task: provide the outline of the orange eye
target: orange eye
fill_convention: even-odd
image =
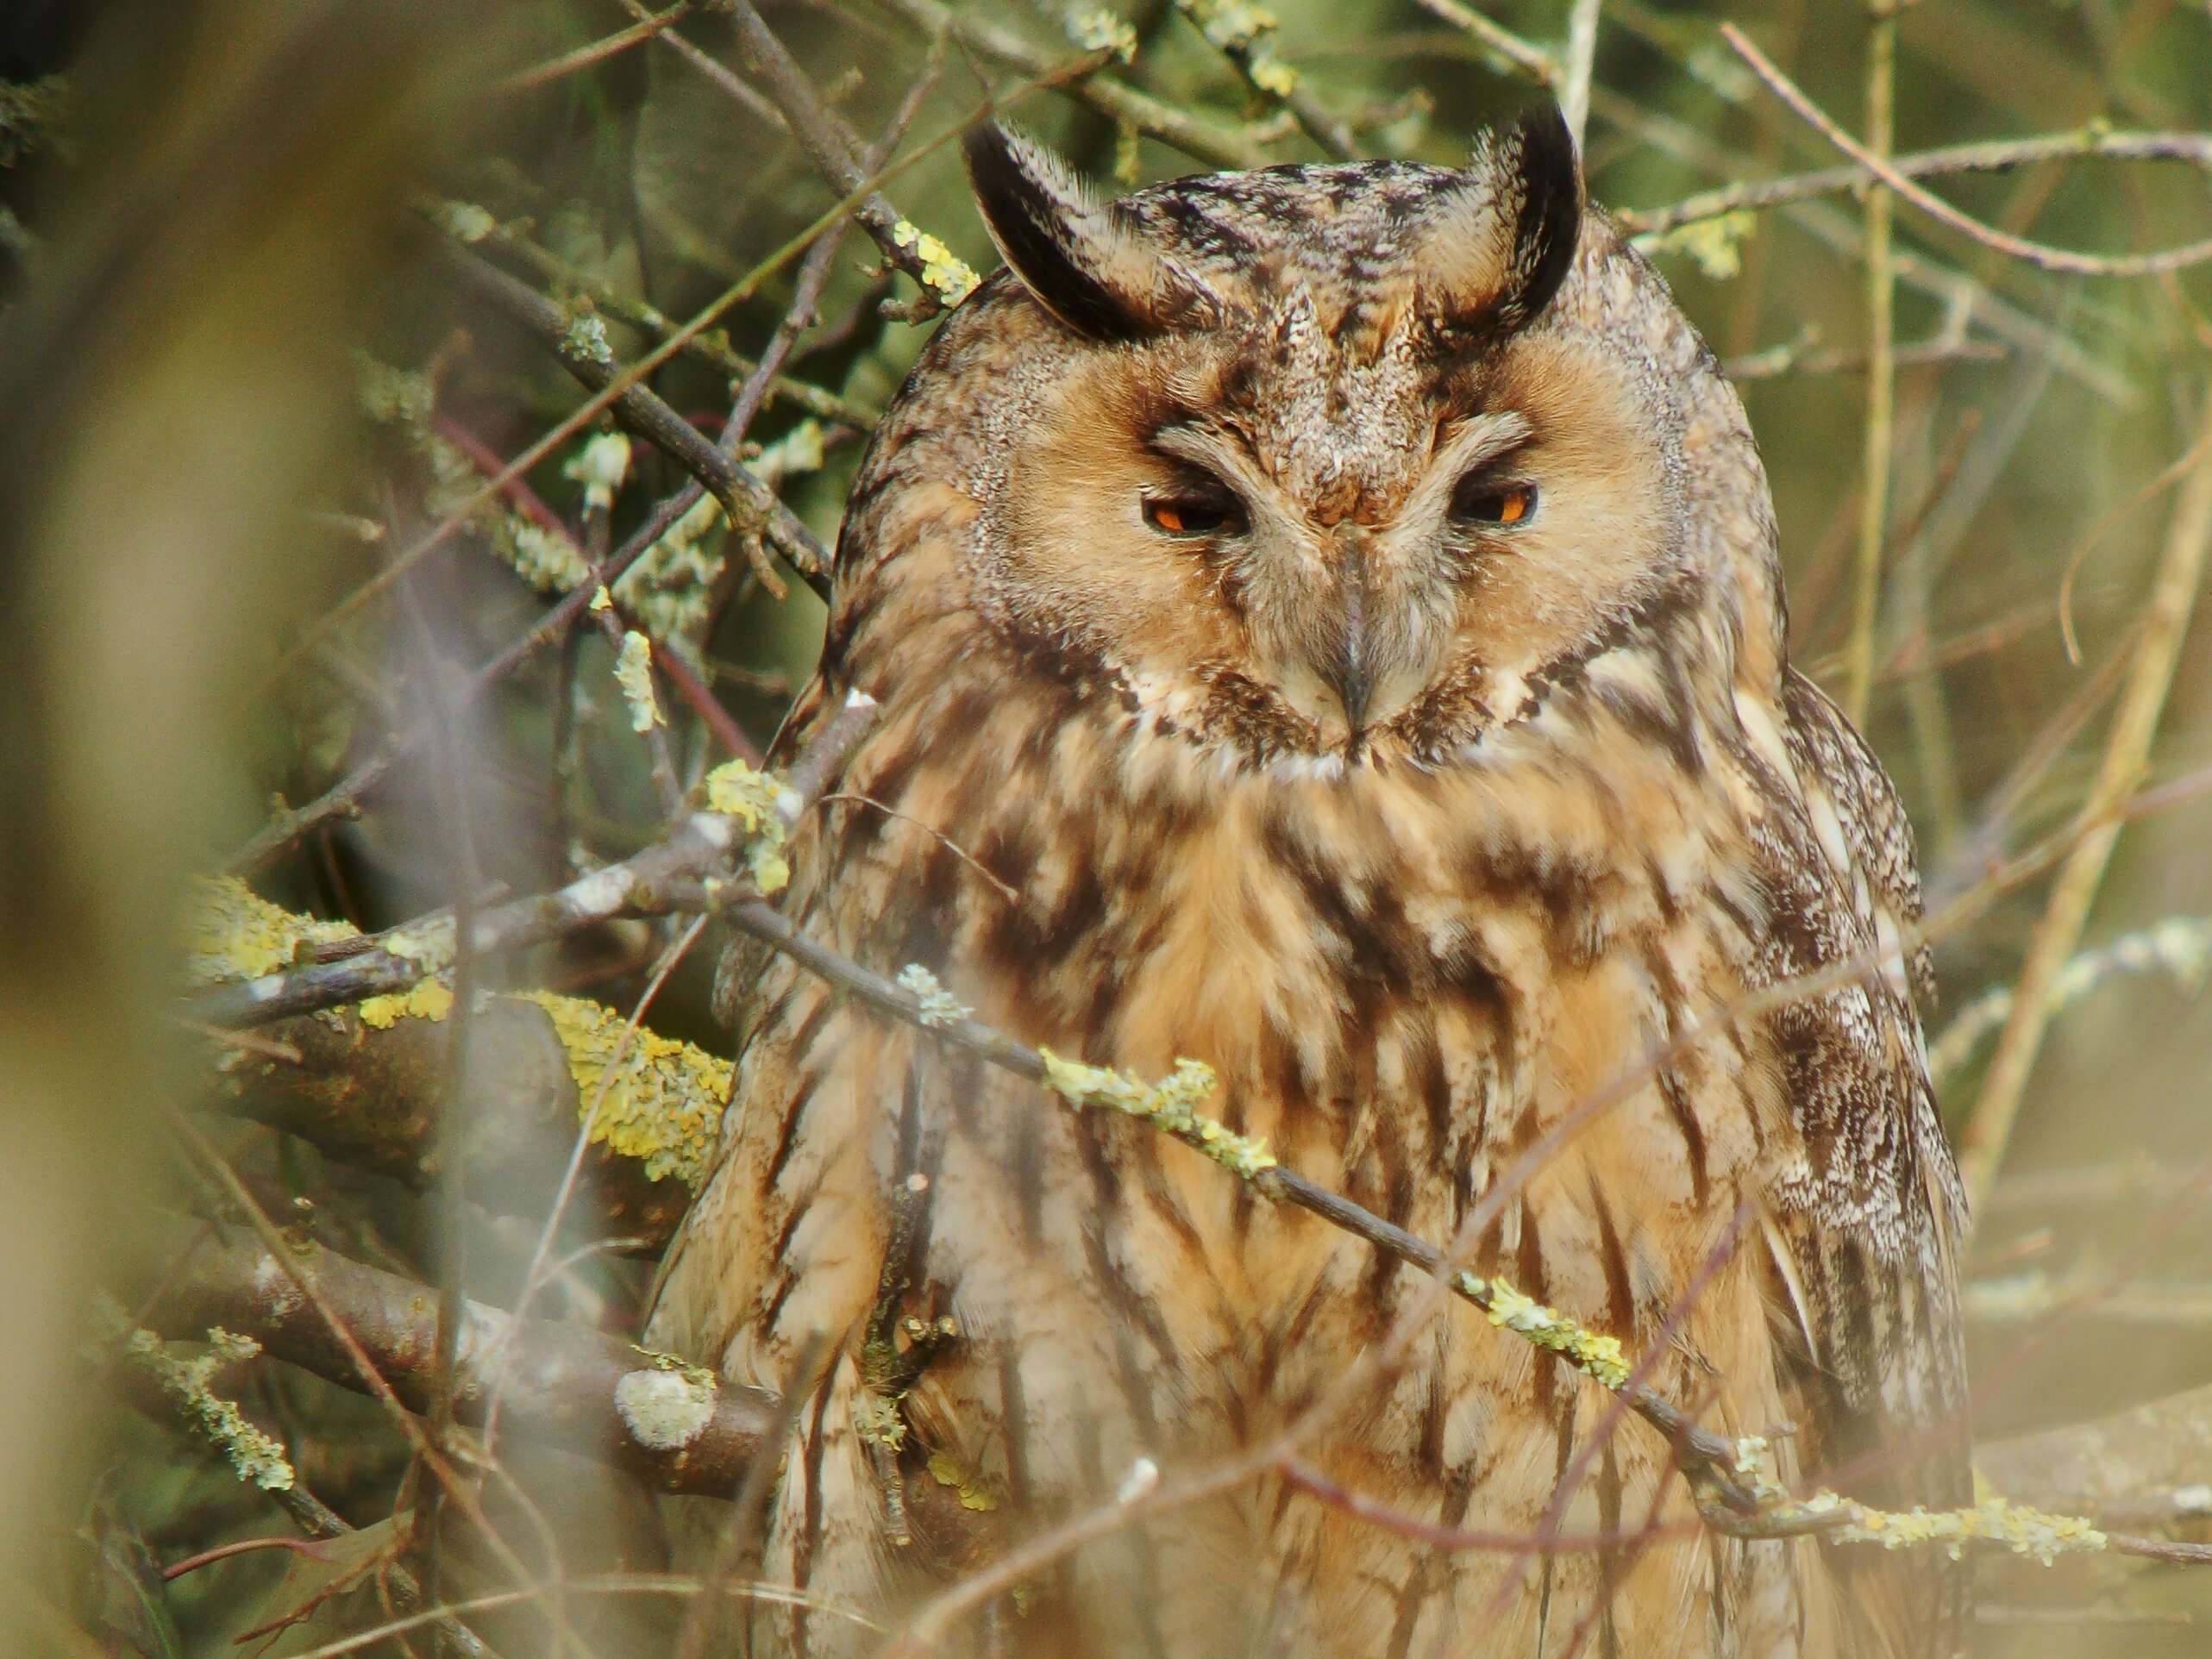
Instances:
[[[1455,494],[1451,515],[1461,522],[1508,528],[1526,522],[1535,513],[1539,495],[1534,485],[1517,482],[1498,482],[1477,474],[1463,480]]]
[[[1147,523],[1164,535],[1195,537],[1226,534],[1242,534],[1244,522],[1241,504],[1225,492],[1219,499],[1210,496],[1180,496],[1174,498],[1145,499],[1141,505]]]

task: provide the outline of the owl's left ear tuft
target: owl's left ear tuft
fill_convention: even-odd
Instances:
[[[1096,341],[1127,340],[1200,321],[1216,309],[1213,297],[1194,276],[1150,243],[1131,216],[1113,203],[1098,204],[1065,163],[1043,147],[993,122],[971,128],[962,143],[973,190],[987,228],[1004,259],[1037,302],[1069,329]]]
[[[1498,324],[1507,330],[1522,327],[1540,316],[1556,295],[1573,263],[1584,210],[1583,184],[1575,140],[1557,104],[1526,110],[1502,147],[1498,159],[1501,172],[1517,185],[1508,279],[1498,300]]]

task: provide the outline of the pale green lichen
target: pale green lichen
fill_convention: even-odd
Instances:
[[[295,1485],[295,1474],[280,1443],[246,1418],[237,1404],[215,1394],[210,1384],[222,1366],[250,1359],[260,1352],[260,1343],[216,1327],[209,1329],[207,1351],[190,1358],[179,1357],[153,1332],[131,1326],[121,1306],[103,1294],[96,1306],[96,1326],[105,1339],[119,1342],[123,1356],[152,1376],[188,1418],[226,1457],[241,1480],[266,1490],[287,1491]]]
[[[610,590],[603,584],[598,586],[588,606],[593,612],[604,612],[612,608],[614,602]]]
[[[485,476],[475,460],[432,426],[436,391],[428,375],[385,365],[364,353],[355,353],[356,396],[360,408],[372,419],[400,431],[423,460],[430,476],[423,505],[435,517],[463,516],[479,532],[488,548],[535,589],[547,592],[568,591],[586,579],[589,568],[573,542],[533,519],[481,498]]]
[[[470,245],[480,242],[498,229],[498,221],[488,210],[477,204],[457,201],[446,201],[439,204],[436,216],[441,229],[457,241]]]
[[[822,467],[826,459],[825,434],[819,421],[811,416],[802,420],[781,438],[763,448],[749,465],[757,476],[771,486]]]
[[[438,974],[448,970],[455,958],[457,945],[455,924],[451,916],[431,916],[387,931],[377,941],[387,954],[415,964],[427,974]]]
[[[915,999],[918,1022],[925,1027],[954,1026],[968,1018],[974,1011],[947,992],[931,970],[918,964],[909,964],[899,972],[896,983]]]
[[[593,312],[582,310],[573,316],[561,336],[559,347],[564,354],[604,366],[612,366],[614,356],[604,320]]]
[[[1139,178],[1139,131],[1134,123],[1125,121],[1117,123],[1115,152],[1112,174],[1118,182],[1131,186],[1136,185]]]
[[[1115,11],[1103,6],[1079,11],[1071,10],[1065,18],[1068,38],[1085,51],[1110,51],[1125,64],[1134,61],[1140,41],[1134,26]]]
[[[1787,1496],[1783,1488],[1766,1476],[1764,1471],[1772,1447],[1769,1437],[1756,1434],[1739,1437],[1734,1443],[1733,1471],[1748,1492],[1762,1504],[1781,1501]]]
[[[882,1397],[871,1391],[862,1390],[855,1398],[851,1411],[855,1430],[862,1440],[895,1452],[902,1449],[908,1429],[897,1402]]]
[[[680,1451],[695,1441],[712,1420],[717,1391],[712,1377],[696,1368],[668,1368],[653,1366],[625,1373],[614,1385],[613,1398],[617,1414],[638,1445],[656,1452]]]
[[[585,505],[589,510],[605,511],[611,508],[617,493],[628,473],[633,448],[629,436],[617,431],[596,434],[562,463],[562,475],[581,485]]]
[[[711,592],[725,566],[719,542],[727,521],[723,509],[711,495],[703,494],[617,581],[613,595],[656,639],[691,649],[708,622]]]
[[[1638,247],[1646,254],[1681,253],[1689,258],[1708,278],[1725,281],[1740,273],[1742,244],[1754,229],[1754,216],[1746,210],[1738,210],[1690,222],[1667,231],[1638,239]]]
[[[705,782],[708,809],[733,818],[748,837],[745,851],[747,867],[755,889],[764,897],[780,891],[789,883],[790,869],[783,853],[787,817],[797,804],[787,786],[772,775],[757,771],[741,760],[732,760],[708,773]]]
[[[939,238],[900,218],[893,229],[893,241],[899,247],[911,250],[924,266],[919,280],[940,295],[947,305],[958,304],[978,285],[977,272],[960,260]]]
[[[1942,1548],[1955,1561],[1970,1543],[1990,1543],[2048,1565],[2060,1554],[2093,1552],[2107,1547],[2107,1537],[2085,1518],[2057,1514],[2012,1501],[1992,1491],[1977,1471],[1974,1504],[1955,1510],[1896,1512],[1874,1509],[1825,1489],[1795,1502],[1764,1472],[1770,1447],[1767,1436],[1748,1435],[1736,1439],[1733,1471],[1765,1513],[1795,1519],[1838,1517],[1820,1533],[1836,1543],[1871,1543],[1892,1549],[1926,1546]]]
[[[1272,35],[1280,24],[1277,16],[1266,7],[1244,0],[1175,0],[1177,6],[1202,32],[1208,41],[1231,58],[1254,86],[1278,98],[1286,97],[1296,88],[1297,72],[1275,54]]]
[[[1999,1497],[1958,1510],[1931,1512],[1916,1507],[1910,1512],[1886,1512],[1853,1505],[1853,1517],[1828,1534],[1838,1543],[1874,1543],[1890,1549],[1927,1545],[1943,1548],[1952,1559],[1958,1559],[1970,1543],[1997,1543],[2015,1554],[2049,1565],[2061,1554],[2096,1552],[2107,1548],[2107,1536],[2086,1518],[2052,1513]],[[1831,1509],[1847,1501],[1825,1492],[1808,1501],[1808,1507]]]
[[[588,566],[573,542],[532,520],[517,514],[504,514],[491,520],[490,546],[532,587],[541,592],[564,592],[580,585],[589,574]]]
[[[626,631],[616,660],[614,673],[629,708],[632,729],[642,733],[667,723],[657,702],[651,672],[651,642],[645,633],[633,629]]]
[[[1512,1330],[1538,1347],[1558,1354],[1607,1389],[1619,1389],[1632,1372],[1619,1338],[1595,1331],[1537,1301],[1501,1279],[1484,1279],[1463,1271],[1455,1277],[1456,1288],[1482,1306],[1491,1324]]]
[[[590,1113],[588,1139],[641,1162],[649,1180],[676,1178],[691,1186],[704,1174],[718,1136],[721,1111],[729,1092],[731,1064],[692,1045],[638,1028],[622,1048],[628,1021],[605,1005],[542,990],[518,993],[548,1011],[566,1054],[579,1093],[580,1111]],[[621,1060],[611,1077],[608,1072],[620,1048]]]
[[[356,404],[367,416],[377,423],[411,430],[426,427],[436,404],[436,390],[428,374],[385,364],[365,351],[355,350],[353,357]]]
[[[1171,1075],[1157,1083],[1147,1084],[1130,1074],[1063,1058],[1040,1048],[1046,1086],[1075,1106],[1104,1106],[1138,1118],[1188,1144],[1240,1177],[1251,1180],[1276,1165],[1263,1140],[1244,1136],[1195,1109],[1213,1093],[1217,1080],[1212,1067],[1194,1059],[1179,1059]]]

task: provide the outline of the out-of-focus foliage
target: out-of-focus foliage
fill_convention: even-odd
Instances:
[[[0,1621],[68,1649],[95,1625],[128,1650],[210,1653],[335,1583],[295,1648],[378,1612],[364,1586],[413,1495],[404,1446],[372,1405],[289,1368],[179,1350],[285,1445],[302,1486],[358,1527],[318,1562],[277,1549],[210,1562],[163,1587],[145,1566],[294,1526],[110,1354],[86,1349],[96,1283],[133,1259],[144,1208],[217,1209],[163,1113],[197,1098],[216,1050],[166,1021],[182,884],[445,709],[375,791],[254,873],[283,905],[377,930],[459,898],[540,891],[646,842],[738,734],[764,746],[813,662],[824,612],[803,581],[774,598],[718,505],[703,500],[571,630],[471,701],[454,695],[686,481],[667,455],[594,416],[558,438],[501,494],[484,485],[586,401],[559,356],[459,280],[437,244],[458,243],[565,308],[569,348],[630,365],[738,283],[752,287],[645,383],[711,435],[791,304],[800,236],[837,202],[711,4],[630,41],[636,8],[596,0],[407,9],[326,3],[104,7],[97,28],[48,3],[0,21],[0,617],[10,649],[0,723],[0,1061],[16,1136],[0,1184],[11,1300],[0,1304],[0,1535],[25,1581]],[[1899,205],[1893,489],[1868,730],[1912,807],[1933,903],[1956,899],[2079,811],[2165,550],[2177,460],[2210,429],[2212,266],[2132,280],[2058,276],[1979,247]],[[897,135],[880,186],[942,291],[996,263],[960,180],[957,132],[993,108],[1123,185],[1213,164],[1317,159],[1337,131],[1363,153],[1450,163],[1563,60],[1567,0],[1513,0],[1475,9],[1537,54],[1536,72],[1468,28],[1458,0],[1279,0],[1272,8],[1039,0],[807,0],[761,13],[862,144]],[[1970,1266],[1979,1429],[1993,1437],[2102,1412],[2212,1380],[2210,1000],[2196,960],[2142,973],[2080,969],[2046,1044]],[[1859,198],[1837,191],[1774,210],[1727,212],[1656,240],[1651,253],[1745,389],[1783,525],[1797,660],[1833,684],[1847,638],[1866,409],[1867,285]],[[1847,128],[1860,126],[1870,26],[1843,0],[1604,0],[1585,149],[1593,197],[1634,210],[1839,160],[1755,79],[1716,31],[1736,22]],[[2060,134],[2212,132],[2212,12],[2182,0],[1927,0],[1898,22],[1896,151]],[[868,429],[930,335],[919,288],[856,229],[845,234],[809,329],[747,434],[749,465],[827,543]],[[425,1201],[265,1128],[199,1118],[278,1219],[427,1282],[458,1254],[472,1295],[511,1301],[540,1242],[507,1208]],[[2212,235],[2212,141],[2195,161],[2076,159],[1928,181],[1986,222],[2072,249],[2154,249]],[[2146,1573],[2082,1625],[2023,1623],[2031,1597],[2074,1607],[2090,1593],[2070,1570],[1991,1577],[1988,1653],[2198,1652],[2212,1576]],[[614,1475],[500,1443],[506,1530],[580,1572],[658,1562],[649,1508]],[[2184,793],[2127,829],[2082,946],[2212,916],[2212,808]],[[627,1017],[674,934],[624,923],[493,967],[497,980],[583,994]],[[1946,1016],[2016,974],[2048,884],[2021,880],[1934,943]],[[2188,636],[2144,784],[2187,781],[2212,763],[2212,617]],[[641,1264],[586,1255],[537,1291],[535,1312],[630,1332],[648,1276]],[[657,991],[652,1030],[726,1051],[700,949]],[[568,1610],[605,1653],[666,1645],[628,1605]],[[1972,1112],[1988,1049],[1958,1041],[1944,1099],[1954,1122]],[[545,1623],[525,1610],[483,1626],[509,1652],[543,1646]]]

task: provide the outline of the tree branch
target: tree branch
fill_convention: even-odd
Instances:
[[[503,1422],[526,1437],[630,1469],[667,1493],[730,1497],[775,1419],[770,1396],[720,1380],[711,1372],[577,1325],[520,1319],[470,1300],[464,1305],[453,1387],[457,1418],[478,1423],[489,1397],[486,1362],[510,1349],[500,1379]],[[309,1243],[280,1265],[251,1234],[216,1224],[194,1249],[197,1224],[176,1223],[147,1241],[156,1263],[190,1251],[185,1264],[147,1316],[149,1326],[171,1337],[200,1337],[210,1325],[254,1339],[269,1354],[346,1387],[365,1391],[354,1363],[293,1276],[342,1322],[402,1405],[418,1414],[429,1409],[434,1390],[436,1319],[436,1300],[427,1287]]]

